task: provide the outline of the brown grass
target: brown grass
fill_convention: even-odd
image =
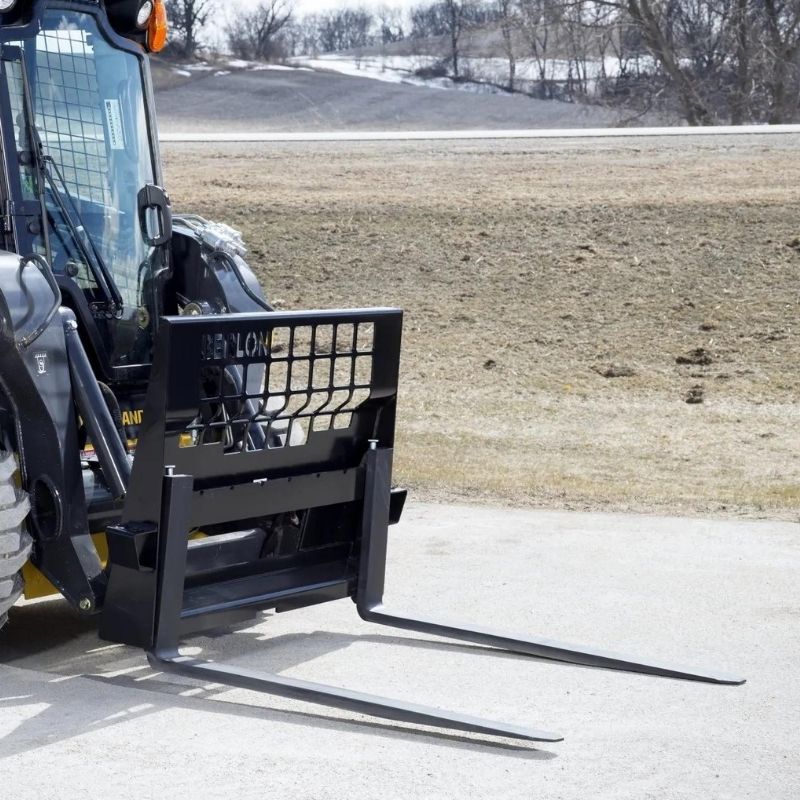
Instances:
[[[268,294],[283,307],[397,305],[407,309],[397,452],[399,478],[425,495],[574,507],[795,517],[800,497],[800,451],[798,299],[800,295],[799,152],[794,138],[704,140],[699,144],[657,142],[533,145],[529,143],[168,147],[166,154],[168,184],[177,208],[196,211],[242,228]],[[709,364],[679,365],[676,358],[701,347],[708,353]],[[694,385],[703,386],[704,403],[689,405],[683,399]],[[634,375],[603,378],[611,364]]]

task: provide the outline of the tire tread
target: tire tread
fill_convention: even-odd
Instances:
[[[16,487],[14,477],[16,470],[16,464],[11,454],[0,451],[0,629],[7,623],[9,609],[21,598],[24,587],[24,583],[21,571],[30,556],[33,541],[24,526],[24,520],[29,510],[28,497]]]

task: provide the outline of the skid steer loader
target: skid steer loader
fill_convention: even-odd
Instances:
[[[391,481],[402,313],[394,309],[275,312],[244,259],[245,249],[236,231],[193,215],[173,216],[162,179],[148,59],[166,40],[166,15],[162,0],[0,0],[0,130],[2,134],[2,244],[0,272],[0,623],[23,592],[28,598],[60,593],[80,614],[96,616],[101,638],[142,648],[156,669],[405,722],[530,740],[559,741],[555,734],[183,656],[179,644],[200,631],[239,624],[267,608],[282,612],[349,597],[364,620],[558,661],[725,684],[742,682],[735,677],[469,626],[395,614],[382,605],[388,531],[402,513],[405,496]]]

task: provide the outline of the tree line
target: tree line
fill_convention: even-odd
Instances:
[[[506,90],[546,98],[623,105],[638,113],[655,109],[679,114],[689,124],[764,122],[775,123],[795,121],[800,117],[800,0],[430,0],[407,12],[391,7],[353,7],[300,16],[292,12],[291,0],[264,0],[254,8],[237,14],[224,30],[228,50],[239,58],[269,60],[349,51],[356,55],[425,55],[420,74],[447,76],[456,81],[481,80],[498,83]],[[176,37],[175,48],[185,57],[196,55],[215,0],[169,0],[168,9]],[[488,73],[481,64],[496,65]]]

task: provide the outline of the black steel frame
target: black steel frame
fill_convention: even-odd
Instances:
[[[129,642],[131,616],[142,615],[132,642],[143,645],[153,666],[169,672],[393,720],[455,730],[545,742],[560,741],[559,734],[474,717],[316,683],[191,658],[180,654],[180,640],[197,628],[197,616],[220,622],[231,620],[244,609],[273,607],[280,611],[351,595],[365,621],[473,643],[554,661],[734,686],[744,680],[715,671],[684,667],[543,639],[535,639],[486,628],[394,613],[384,607],[383,599],[389,524],[393,523],[391,476],[401,314],[390,309],[370,311],[243,315],[220,319],[165,320],[145,415],[155,426],[144,433],[145,459],[136,458],[133,483],[147,477],[147,492],[137,491],[140,503],[150,498],[150,508],[159,510],[154,522],[135,523],[131,503],[126,506],[127,523],[110,536],[112,568],[107,607],[111,606],[104,637]],[[200,343],[211,330],[225,338],[233,331],[246,332],[261,324],[273,329],[283,326],[364,323],[375,324],[371,397],[355,413],[351,431],[327,452],[328,468],[313,459],[323,451],[309,445],[272,451],[228,453],[222,460],[231,466],[226,476],[204,460],[203,448],[173,467],[169,459],[183,454],[169,444],[184,432],[201,398],[195,390]],[[205,519],[251,518],[255,509],[271,515],[304,505],[319,509],[352,508],[357,512],[342,544],[321,549],[322,558],[281,562],[271,571],[222,571],[199,592],[186,578],[189,568],[188,533]],[[256,460],[262,470],[280,453],[281,468],[264,481],[252,478]],[[121,581],[115,605],[114,577]],[[221,587],[238,586],[236,597]],[[261,357],[269,371],[272,354]],[[235,496],[233,503],[224,503],[226,493]],[[138,571],[145,584],[131,579]],[[207,452],[218,459],[219,448]],[[173,361],[181,353],[180,368]],[[250,467],[238,466],[250,458]],[[121,604],[124,614],[112,610]]]

